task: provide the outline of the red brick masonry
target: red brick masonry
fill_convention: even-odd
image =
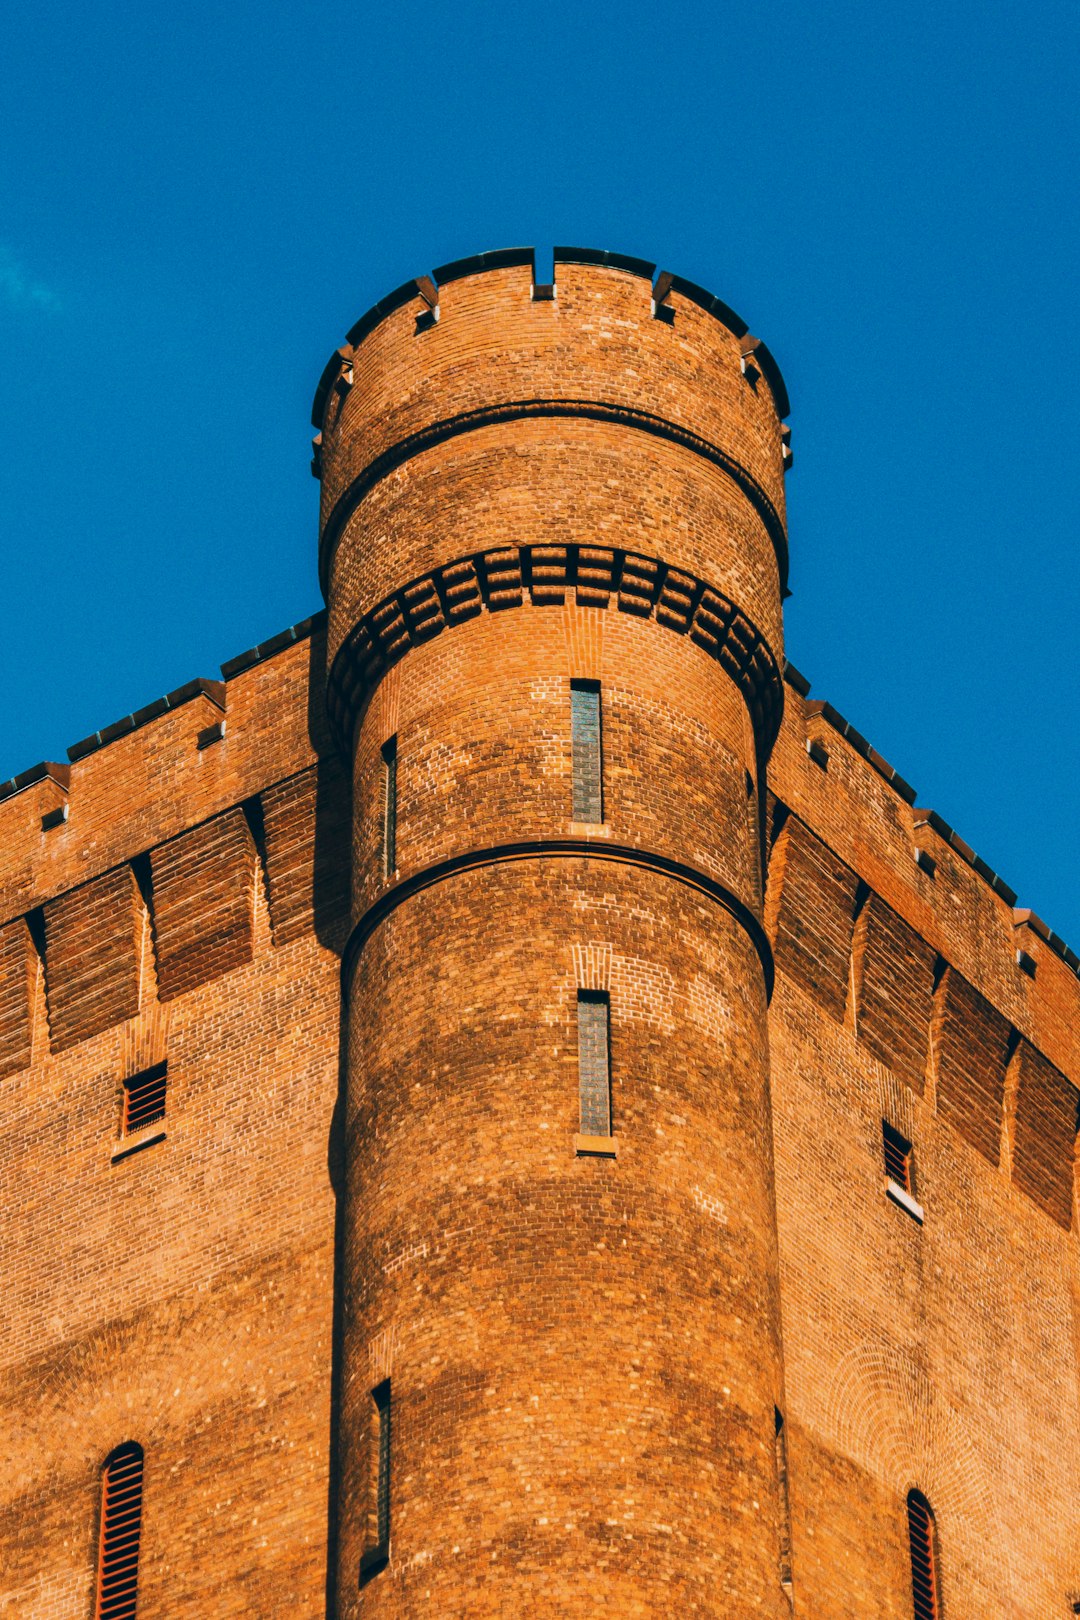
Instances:
[[[772,355],[710,294],[634,260],[563,249],[547,296],[526,253],[484,255],[404,286],[358,323],[324,372],[315,407],[326,613],[133,715],[0,788],[0,1212],[5,1306],[0,1341],[0,1616],[63,1620],[94,1615],[103,1463],[125,1441],[144,1450],[139,1618],[708,1614],[911,1620],[908,1491],[932,1504],[946,1617],[1058,1616],[1080,1597],[1080,1258],[1076,1158],[1080,1068],[1080,962],[855,730],[783,662],[785,391]],[[606,995],[611,1137],[581,1136],[578,999]],[[570,681],[599,685],[602,821],[575,821]],[[165,1064],[165,1117],[124,1134],[124,1082]],[[886,1191],[882,1122],[913,1146],[907,1203]],[[386,857],[388,741],[396,739],[394,850]]]

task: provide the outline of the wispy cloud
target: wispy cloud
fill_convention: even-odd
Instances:
[[[0,243],[0,307],[24,311],[54,312],[60,309],[61,301],[57,293],[51,288],[31,275],[9,248]]]

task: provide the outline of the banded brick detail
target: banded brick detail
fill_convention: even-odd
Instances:
[[[876,1057],[921,1095],[924,1088],[934,981],[935,951],[877,895],[871,895],[857,918],[853,941],[853,961],[856,990],[856,1033]]]
[[[798,981],[837,1022],[844,1020],[858,878],[855,873],[793,816],[787,819],[780,831],[771,857],[766,921],[778,968]]]
[[[777,659],[759,630],[728,598],[709,584],[668,566],[659,559],[593,546],[525,546],[500,548],[459,559],[410,584],[375,606],[349,633],[335,655],[328,682],[328,707],[332,724],[344,740],[350,736],[353,722],[380,678],[410,648],[483,611],[492,612],[521,605],[527,598],[534,606],[561,605],[570,597],[579,605],[649,617],[692,640],[720,664],[743,693],[762,744],[768,750],[776,736],[783,706],[783,684]]]
[[[940,1116],[950,1122],[971,1145],[993,1164],[998,1164],[1004,1091],[1010,1040],[1010,1023],[960,974],[951,967],[944,973],[935,1001],[933,1020],[933,1043],[937,1066],[937,1109]]]
[[[240,807],[235,807],[151,851],[151,859],[159,989],[162,1000],[169,1000],[252,960],[256,850],[244,813]]]
[[[37,965],[37,957],[25,919],[19,918],[0,929],[0,1079],[27,1068],[32,1060],[33,1008],[33,988]]]
[[[1023,1040],[1015,1056],[1019,1067],[1012,1172],[1014,1182],[1062,1228],[1069,1231],[1072,1221],[1077,1135],[1080,1124],[1080,1092],[1053,1064]]]
[[[270,921],[273,943],[279,947],[317,928],[323,938],[335,939],[345,931],[349,908],[350,860],[349,835],[349,787],[338,761],[328,760],[264,790],[261,796]]]
[[[52,1049],[59,1052],[137,1014],[139,1006],[141,948],[143,927],[142,903],[131,867],[123,865],[53,899],[44,906],[46,985]]]

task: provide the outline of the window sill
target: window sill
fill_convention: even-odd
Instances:
[[[614,1159],[618,1157],[618,1148],[617,1139],[611,1136],[591,1136],[576,1134],[574,1140],[575,1152],[577,1156],[601,1157]]]
[[[111,1162],[115,1164],[153,1145],[166,1139],[166,1130],[162,1125],[156,1124],[139,1133],[123,1138],[111,1154]]]
[[[381,1545],[369,1549],[361,1555],[359,1575],[361,1586],[387,1566],[389,1559],[389,1546]]]
[[[610,838],[611,834],[610,824],[606,822],[598,823],[570,821],[569,828],[570,834],[574,836]]]
[[[924,1210],[914,1197],[895,1181],[890,1178],[886,1181],[886,1195],[896,1204],[921,1225],[924,1221]]]

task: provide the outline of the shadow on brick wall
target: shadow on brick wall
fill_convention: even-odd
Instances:
[[[326,670],[326,628],[324,619],[309,639],[308,734],[318,756],[313,875],[313,913],[315,933],[321,944],[341,957],[350,927],[351,847],[351,771],[330,731],[325,708]],[[334,1268],[326,1559],[326,1620],[334,1620],[337,1610],[335,1584],[337,1553],[337,1515],[340,1466],[339,1447],[342,1361],[345,1168],[344,1140],[347,1050],[347,1013],[343,997],[339,1003],[337,1090],[328,1129],[327,1170],[335,1201]]]

